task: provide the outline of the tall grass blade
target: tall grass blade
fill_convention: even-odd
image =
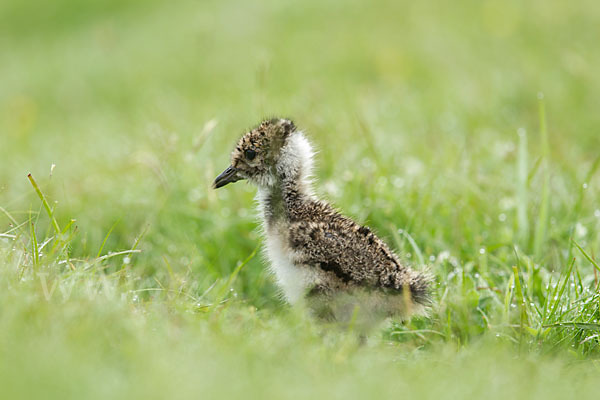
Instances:
[[[35,224],[30,220],[30,231],[32,246],[32,255],[34,270],[37,269],[39,262],[39,252],[37,239],[35,231]]]
[[[28,178],[34,188],[44,207],[51,221],[51,223],[57,235],[60,235],[61,231],[57,221],[56,220],[53,212],[49,204],[34,178],[33,178],[32,174],[28,174]]]
[[[112,225],[105,237],[100,247],[96,257],[97,258],[101,256],[102,252],[107,241],[110,235],[116,226],[120,221],[120,219],[119,219]]]
[[[218,291],[217,301],[215,301],[214,305],[217,306],[222,303],[228,290],[229,290],[235,281],[237,277],[241,271],[256,255],[260,246],[260,242],[248,257],[238,265],[235,269],[229,276],[225,284],[221,288],[219,292]]]
[[[573,240],[573,242],[575,245],[589,262],[599,271],[600,271],[600,267],[596,261],[580,246],[577,242]]]
[[[412,248],[418,261],[420,266],[426,265],[425,264],[425,260],[421,251],[415,240],[412,237],[406,230],[402,229],[398,230],[398,232],[402,234],[408,241]]]
[[[526,304],[519,276],[519,272],[518,267],[514,266],[512,267],[514,279],[516,291],[517,299],[519,303],[520,317],[520,334],[519,332],[520,340],[520,344],[523,344],[523,335],[525,331],[525,328],[528,323]]]
[[[561,322],[559,323],[550,324],[542,326],[545,328],[575,328],[585,330],[591,330],[600,331],[600,324],[592,323],[570,322]]]
[[[541,254],[541,249],[546,236],[549,202],[549,179],[550,175],[549,166],[549,149],[547,133],[545,106],[543,95],[541,92],[538,96],[539,102],[539,122],[543,159],[543,184],[540,205],[534,240],[534,254],[539,257]]]
[[[505,293],[504,304],[504,324],[507,325],[510,323],[510,309],[511,301],[513,293],[514,282],[515,278],[513,273],[509,278],[507,285],[507,288]]]
[[[518,200],[517,205],[518,240],[524,247],[529,236],[529,224],[527,216],[527,204],[528,200],[527,189],[528,180],[527,165],[527,134],[524,128],[518,129],[519,145],[517,172],[518,177],[517,196]]]
[[[562,284],[556,295],[556,290],[552,299],[553,303],[551,311],[548,317],[548,321],[552,318],[561,304],[561,300],[571,275],[572,270],[575,263],[575,259],[574,257],[568,268],[565,274],[563,275],[564,277]],[[557,283],[557,288],[559,287],[560,279]]]
[[[18,226],[19,224],[16,220],[6,209],[1,206],[0,207],[0,211],[4,214],[5,214],[8,219],[15,225],[13,226]]]

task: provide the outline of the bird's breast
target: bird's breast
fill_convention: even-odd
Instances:
[[[295,263],[292,250],[289,245],[288,233],[284,227],[270,226],[266,226],[266,250],[270,264],[270,268],[275,276],[278,285],[281,289],[286,299],[290,304],[294,304],[300,300],[304,295],[309,287],[313,285],[318,278],[316,272],[312,269],[304,265]]]

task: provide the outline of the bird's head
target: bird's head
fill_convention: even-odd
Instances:
[[[215,189],[240,180],[246,179],[259,186],[269,186],[273,185],[282,166],[289,167],[283,164],[296,164],[293,159],[298,158],[292,154],[288,154],[283,149],[287,147],[297,128],[291,120],[278,118],[274,118],[264,121],[241,137],[231,155],[231,165],[216,178],[213,184]],[[293,165],[288,166],[292,169],[297,167]]]

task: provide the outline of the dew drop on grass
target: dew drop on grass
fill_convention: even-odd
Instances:
[[[128,256],[126,256],[125,258],[124,256],[123,263],[126,265],[130,264],[131,260],[132,259]]]
[[[502,213],[500,214],[499,214],[498,218],[500,222],[505,222],[506,220],[506,214]]]
[[[588,183],[583,183],[583,185],[582,185],[584,190],[588,188]]]
[[[430,261],[433,262],[437,259],[436,258],[434,255],[431,255],[429,258]]]
[[[479,251],[480,254],[482,255],[486,253],[486,250],[483,248],[482,247]]]

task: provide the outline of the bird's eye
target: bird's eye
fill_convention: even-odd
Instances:
[[[251,149],[247,149],[246,151],[245,149],[245,157],[249,160],[253,160],[255,157],[256,156],[256,152],[255,151]]]

